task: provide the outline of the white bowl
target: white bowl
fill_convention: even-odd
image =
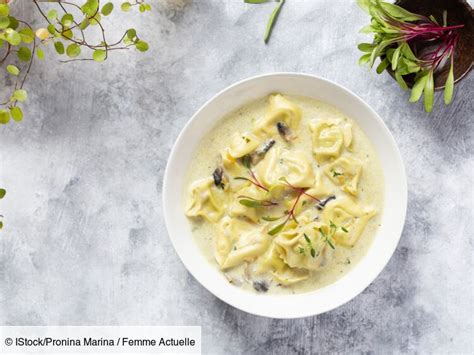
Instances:
[[[294,318],[314,315],[329,311],[349,301],[365,289],[383,269],[396,249],[404,224],[407,202],[407,185],[404,166],[398,149],[394,139],[382,120],[367,104],[350,91],[335,83],[312,75],[292,73],[277,73],[253,77],[234,84],[217,94],[200,108],[183,129],[176,141],[168,161],[163,184],[163,209],[167,228],[174,247],[189,272],[206,288],[223,301],[241,310],[257,315],[276,318]],[[356,121],[371,141],[378,154],[383,169],[385,182],[384,193],[385,204],[379,230],[366,256],[345,276],[329,286],[307,293],[290,295],[254,294],[230,284],[221,272],[207,261],[193,239],[190,222],[184,214],[185,184],[188,168],[198,145],[203,138],[226,114],[254,100],[275,92],[311,97],[331,104]]]

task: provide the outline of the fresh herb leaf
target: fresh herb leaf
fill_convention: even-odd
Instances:
[[[331,241],[329,240],[331,239],[326,239],[326,241],[331,248],[334,249],[335,249],[335,247]]]
[[[234,177],[234,180],[241,180],[250,181],[250,179],[245,177]]]
[[[260,202],[255,200],[245,199],[240,199],[239,202],[240,204],[250,208],[257,208],[262,206]]]
[[[267,233],[272,236],[273,236],[277,234],[282,231],[287,222],[287,221],[284,222],[276,226]]]
[[[445,105],[449,105],[452,101],[454,88],[454,78],[453,65],[454,67],[453,59],[453,55],[451,58],[451,64],[449,73],[445,84],[444,95],[444,99]]]
[[[312,247],[311,246],[311,250],[310,253],[311,251],[311,255],[314,259],[316,255],[316,252],[314,248]]]
[[[264,37],[264,43],[268,43],[270,37],[274,26],[278,17],[280,11],[285,1],[286,0],[279,0],[278,4],[272,12],[272,13],[267,24],[267,25]]]
[[[311,241],[307,235],[308,234],[304,233],[304,237],[307,243],[311,243]]]
[[[431,70],[428,75],[427,82],[426,80],[424,91],[424,106],[427,113],[432,112],[434,101],[434,82],[433,73]]]
[[[346,233],[348,233],[348,230],[344,227],[341,226],[341,230]]]
[[[412,102],[416,102],[420,99],[425,87],[426,82],[428,79],[428,72],[423,72],[423,74],[419,76],[412,88],[411,93],[411,95],[409,101]]]
[[[380,0],[358,0],[358,5],[371,15],[371,24],[364,27],[360,32],[374,35],[373,43],[362,43],[357,47],[364,53],[358,62],[362,64],[368,63],[371,68],[378,57],[382,59],[376,70],[380,75],[389,65],[396,80],[402,89],[409,89],[404,76],[416,73],[410,98],[410,102],[416,102],[424,95],[424,107],[427,112],[432,112],[434,101],[434,76],[439,66],[447,60],[451,58],[452,77],[448,74],[445,86],[445,104],[451,103],[453,98],[454,80],[453,57],[459,38],[459,30],[465,26],[463,24],[448,26],[447,21],[447,12],[443,11],[443,26],[432,16],[427,17],[410,12],[395,4]],[[432,45],[431,55],[415,54],[410,46],[421,47],[427,44]]]
[[[278,220],[282,218],[282,216],[276,217],[264,216],[260,218],[264,219],[263,220],[271,222],[274,221]]]
[[[377,67],[376,70],[377,74],[381,74],[390,64],[390,63],[387,58],[384,58]]]

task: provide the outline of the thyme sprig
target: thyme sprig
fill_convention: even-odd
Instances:
[[[313,246],[312,242],[305,232],[303,234],[304,238],[307,244],[307,245],[303,247],[299,247],[299,253],[305,255],[306,255],[306,249],[308,248],[310,251],[310,255],[314,258],[317,256],[319,256],[319,253],[316,253],[316,251]]]

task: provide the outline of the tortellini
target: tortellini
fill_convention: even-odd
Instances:
[[[267,251],[259,260],[258,268],[257,269],[259,273],[267,272],[271,272],[272,276],[279,284],[288,286],[305,280],[309,278],[310,274],[309,270],[300,268],[292,268],[287,265],[280,256],[279,247],[276,243],[272,243]]]
[[[239,265],[246,261],[252,261],[265,252],[270,242],[270,238],[268,234],[264,233],[259,229],[251,228],[249,224],[236,219],[225,217],[221,223],[220,230],[216,242],[216,246],[217,252],[216,259],[223,270],[224,269],[234,267]]]
[[[222,201],[219,200],[217,188],[215,187],[213,177],[202,179],[191,184],[189,191],[190,191],[186,210],[186,215],[190,217],[202,217],[206,219],[210,222],[217,222],[223,214],[224,208]]]
[[[207,222],[205,233],[211,233],[215,260],[222,271],[238,284],[259,284],[253,286],[257,292],[266,292],[268,283],[278,286],[290,286],[301,282],[338,264],[338,249],[350,250],[357,242],[369,222],[377,213],[375,208],[366,206],[367,194],[359,194],[359,184],[367,186],[366,180],[372,175],[361,177],[364,161],[364,169],[371,164],[354,151],[361,146],[350,122],[343,118],[318,118],[310,121],[308,115],[304,116],[301,108],[283,96],[276,94],[269,97],[266,112],[254,122],[249,122],[242,132],[234,132],[213,157],[218,166],[210,166],[209,177],[193,182],[190,186],[186,210],[187,217],[203,217]]]
[[[223,153],[223,158],[227,154],[234,159],[240,158],[252,152],[261,144],[261,140],[258,136],[253,133],[249,132],[242,133],[244,134],[235,133],[231,141],[229,146]]]
[[[338,244],[349,247],[354,246],[370,219],[376,215],[375,209],[371,207],[366,207],[364,208],[358,205],[349,198],[345,197],[342,197],[327,204],[322,214],[323,220],[328,223],[332,222],[338,226],[342,227],[336,231],[334,238]],[[346,232],[341,228],[345,228]]]
[[[352,136],[351,125],[349,124],[342,125],[340,121],[335,119],[320,119],[322,120],[317,120],[310,123],[310,129],[312,133],[313,148],[313,152],[319,161],[331,158],[335,158],[339,157],[344,147],[348,148],[351,144],[352,140]]]
[[[334,184],[342,186],[342,190],[349,193],[353,195],[357,195],[357,190],[358,184],[362,170],[362,165],[354,159],[345,157],[341,157],[330,164],[325,168],[325,173],[331,180]]]
[[[310,159],[305,152],[298,150],[291,151],[286,149],[280,150],[276,148],[269,151],[261,163],[257,165],[256,172],[262,183],[271,186],[280,182],[283,177],[288,183],[295,187],[305,188],[312,187],[315,182],[315,174]]]
[[[255,131],[267,134],[278,134],[277,125],[278,122],[282,122],[291,129],[296,129],[301,119],[302,115],[301,109],[293,103],[279,94],[270,96],[266,114],[255,123]]]
[[[281,257],[290,267],[295,267],[310,270],[318,270],[328,265],[331,259],[334,250],[324,236],[329,233],[326,226],[324,226],[320,223],[316,222],[302,225],[295,228],[284,231],[277,236],[274,241],[279,248]],[[326,229],[327,233],[321,234],[320,228]]]

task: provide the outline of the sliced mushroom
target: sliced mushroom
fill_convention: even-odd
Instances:
[[[332,195],[325,199],[320,202],[316,207],[318,210],[322,210],[325,206],[326,204],[332,200],[336,199],[336,196]]]
[[[217,167],[214,171],[212,175],[213,177],[215,186],[219,187],[223,189],[224,188],[223,179],[223,170],[221,167]]]
[[[271,139],[263,144],[262,146],[250,155],[252,165],[255,165],[263,159],[268,151],[274,146],[275,142],[275,140]]]
[[[253,284],[254,289],[258,292],[266,292],[269,290],[269,286],[266,281],[262,280],[260,281],[254,281]]]
[[[284,123],[282,122],[278,122],[277,124],[277,128],[280,135],[284,140],[288,142],[293,138],[291,132],[290,128]]]

